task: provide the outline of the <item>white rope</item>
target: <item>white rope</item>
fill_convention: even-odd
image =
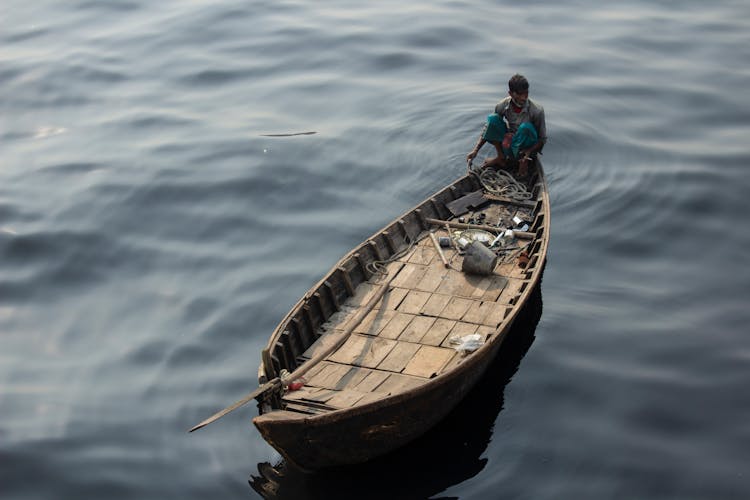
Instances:
[[[496,195],[503,196],[518,201],[523,201],[531,199],[532,195],[523,184],[519,182],[506,171],[502,170],[496,170],[489,168],[485,168],[479,174],[479,179],[486,191]]]

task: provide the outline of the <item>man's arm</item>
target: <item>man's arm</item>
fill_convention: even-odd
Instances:
[[[530,156],[535,154],[541,150],[545,144],[547,139],[546,124],[544,110],[540,105],[538,114],[533,121],[533,123],[537,131],[538,137],[538,141],[530,147],[520,152],[522,156]]]
[[[519,151],[522,157],[525,156],[529,156],[533,155],[541,150],[544,145],[546,141],[546,139],[542,140],[540,140],[529,148]]]
[[[485,123],[485,124],[475,147],[467,156],[467,163],[470,164],[477,155],[479,151],[487,142],[484,138],[489,123]],[[510,101],[510,97],[506,97],[506,98],[496,105],[494,111],[497,114],[501,117],[504,117],[505,111]]]
[[[466,160],[469,166],[473,160],[477,155],[479,151],[487,141],[484,138],[488,125],[489,124],[485,124],[480,135],[478,140],[473,150],[467,155]]]
[[[473,150],[466,156],[467,163],[471,163],[473,160],[477,155],[479,151],[487,141],[484,138],[484,131],[480,136],[478,141]]]

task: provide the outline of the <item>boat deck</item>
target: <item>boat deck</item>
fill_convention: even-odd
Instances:
[[[445,267],[425,230],[410,251],[387,265],[388,274],[396,273],[390,289],[341,346],[305,376],[305,384],[301,389],[287,392],[281,397],[285,410],[313,415],[356,406],[414,388],[459,364],[466,357],[454,348],[451,339],[478,333],[484,342],[492,336],[508,314],[527,283],[528,275],[511,253],[507,263],[499,259],[493,274],[488,276],[469,275],[461,271],[462,257],[454,247],[442,249],[450,267]],[[319,337],[297,360],[299,364],[328,348],[346,328],[348,323],[381,287],[374,277],[358,286],[355,293],[318,330]],[[485,214],[486,220],[495,222],[509,213],[516,213],[515,208],[496,202],[477,211]],[[435,236],[448,236],[448,228],[435,230]]]

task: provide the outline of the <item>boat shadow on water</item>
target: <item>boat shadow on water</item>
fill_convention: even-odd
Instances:
[[[393,452],[363,464],[324,470],[313,473],[304,472],[282,460],[274,465],[264,462],[258,464],[259,475],[251,475],[249,485],[265,499],[398,498],[431,498],[452,486],[468,480],[482,471],[489,459],[481,457],[492,437],[493,429],[504,402],[504,391],[534,340],[536,327],[542,314],[541,279],[512,326],[497,355],[482,378],[455,409],[435,427],[409,444]]]

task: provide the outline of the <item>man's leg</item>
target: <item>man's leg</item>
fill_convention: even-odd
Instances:
[[[519,152],[524,149],[529,148],[538,142],[538,135],[536,129],[532,123],[528,122],[521,123],[518,129],[512,140],[511,147],[513,155],[515,158],[519,159],[519,168],[518,175],[522,177],[526,176],[528,172],[528,160],[519,157]]]
[[[482,167],[494,167],[498,166],[502,167],[505,166],[506,162],[501,143],[496,141],[487,141],[495,147],[497,154],[495,158],[488,159],[483,163]]]
[[[503,166],[505,163],[505,158],[502,149],[501,144],[505,135],[507,128],[501,117],[498,114],[494,113],[487,116],[487,123],[483,137],[488,142],[494,146],[497,152],[497,156],[484,162],[483,167],[492,166]]]

